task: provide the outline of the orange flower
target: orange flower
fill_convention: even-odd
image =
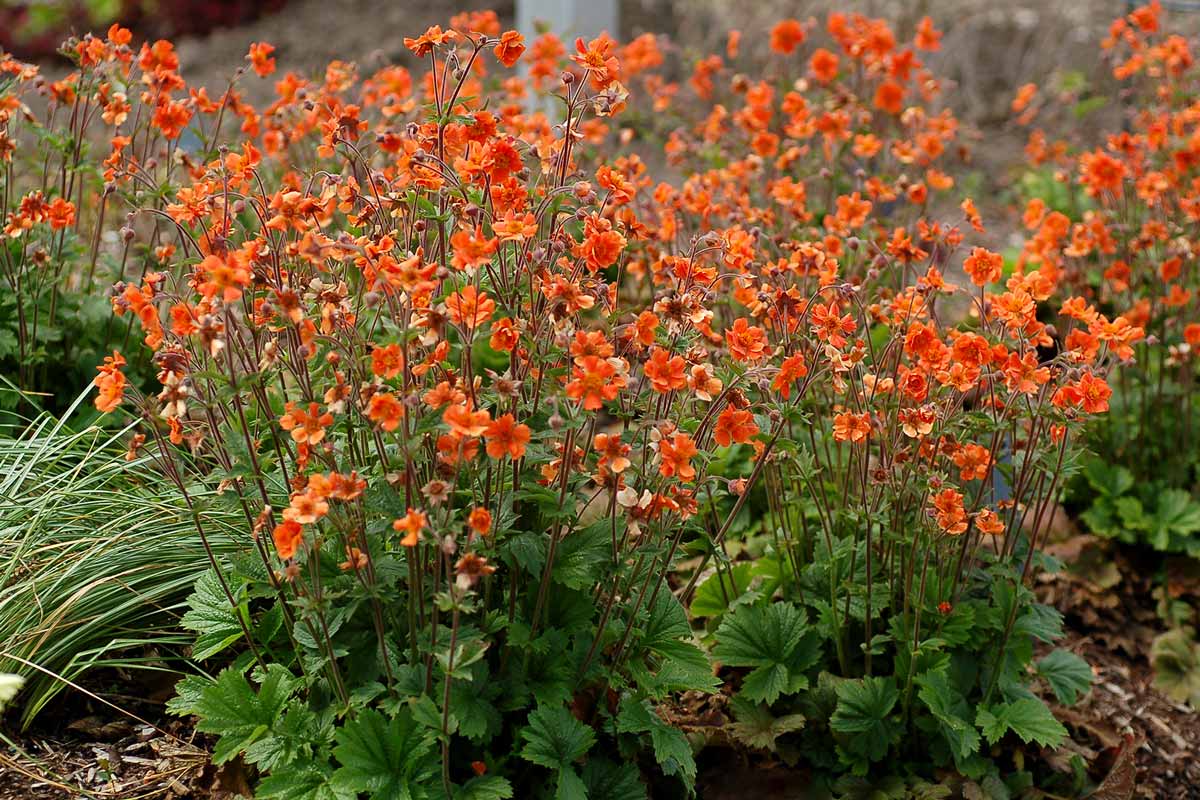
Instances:
[[[727,406],[718,417],[714,432],[714,439],[717,444],[727,447],[734,443],[742,444],[748,441],[760,431],[759,427],[755,423],[753,415],[750,411]]]
[[[1031,352],[1027,352],[1023,357],[1015,353],[1010,353],[1004,364],[1004,370],[1006,385],[1009,390],[1029,394],[1034,394],[1038,391],[1038,387],[1047,383],[1050,378],[1049,368],[1039,368],[1035,355]]]
[[[459,270],[475,269],[486,266],[491,262],[491,258],[497,250],[498,240],[494,237],[488,237],[482,232],[482,227],[477,225],[474,229],[464,228],[454,233],[451,237],[451,244],[453,251],[452,265]]]
[[[589,217],[585,225],[584,238],[580,251],[589,270],[595,272],[615,264],[626,244],[626,238],[612,228],[612,222],[594,215]]]
[[[163,99],[156,105],[152,120],[153,126],[159,129],[165,138],[171,140],[178,138],[191,119],[192,113],[186,104],[181,101],[171,101]]]
[[[1083,173],[1079,181],[1086,187],[1089,196],[1098,197],[1106,191],[1117,197],[1122,194],[1122,185],[1126,172],[1124,163],[1101,150],[1096,150],[1081,157],[1080,166]]]
[[[492,328],[492,332],[488,345],[493,349],[500,352],[511,352],[519,342],[519,335],[511,318],[505,317],[495,323]]]
[[[730,352],[734,359],[742,362],[755,363],[763,359],[768,355],[765,331],[759,326],[750,326],[744,318],[739,318],[725,335]]]
[[[958,536],[967,530],[967,519],[963,503],[963,495],[950,487],[933,496],[933,504],[939,527],[948,535]]]
[[[485,536],[491,532],[492,520],[492,516],[488,509],[480,507],[476,507],[470,513],[467,520],[469,527],[476,533],[480,535]]]
[[[608,469],[612,472],[619,473],[627,469],[631,463],[627,457],[633,448],[623,443],[619,434],[611,434],[601,433],[595,435],[593,439],[593,449],[599,454],[598,465]]]
[[[512,209],[506,211],[502,219],[493,224],[494,232],[498,235],[500,242],[512,242],[521,243],[537,234],[538,225],[532,213],[526,213],[519,218]]]
[[[919,22],[914,43],[917,48],[923,50],[932,52],[940,49],[942,33],[935,28],[932,19],[928,16],[924,16]]]
[[[372,352],[372,371],[374,375],[389,380],[398,376],[405,366],[403,351],[396,342],[383,347],[376,347]]]
[[[691,458],[697,455],[698,451],[692,438],[685,433],[676,433],[670,438],[664,438],[659,443],[659,451],[661,460],[660,473],[663,477],[677,477],[684,482],[690,482],[696,477],[696,472],[691,463]]]
[[[282,513],[285,520],[292,521],[303,524],[313,524],[328,513],[329,507],[328,502],[311,486],[307,491],[293,495],[289,505]]]
[[[423,58],[431,53],[434,48],[452,41],[459,35],[453,30],[442,31],[440,26],[435,25],[428,28],[425,33],[416,39],[404,37],[403,44],[419,58]]]
[[[981,368],[991,363],[992,357],[991,347],[986,338],[978,334],[969,332],[961,334],[955,338],[951,350],[951,355],[954,360],[970,368]]]
[[[404,406],[391,392],[378,392],[372,396],[368,404],[367,415],[369,419],[379,425],[385,430],[390,432],[396,429],[404,418]]]
[[[293,558],[303,540],[303,528],[297,521],[286,520],[273,528],[272,537],[277,553],[281,559],[286,560]]]
[[[848,412],[835,414],[833,426],[833,438],[838,441],[849,441],[853,443],[865,441],[871,430],[871,421],[869,413],[856,414]]]
[[[446,302],[447,314],[451,321],[457,324],[463,325],[470,329],[476,328],[489,320],[495,310],[495,304],[485,292],[479,292],[473,284],[469,284],[461,290],[447,297]]]
[[[903,111],[904,89],[900,84],[892,80],[886,80],[878,86],[875,93],[873,103],[876,108],[890,114],[898,115]]]
[[[497,59],[505,66],[510,68],[515,65],[525,50],[524,38],[518,31],[510,30],[502,34],[499,41],[495,46],[493,51]]]
[[[1078,384],[1078,388],[1080,395],[1080,402],[1085,412],[1094,414],[1107,412],[1109,408],[1109,399],[1113,391],[1104,380],[1089,373],[1084,373]]]
[[[1190,347],[1200,347],[1200,323],[1190,323],[1185,328],[1183,333],[1184,339]]]
[[[280,417],[279,422],[281,428],[286,431],[290,431],[293,441],[314,445],[320,442],[324,439],[327,427],[333,423],[334,419],[332,414],[328,412],[321,414],[319,405],[315,403],[310,404],[307,412],[302,408],[297,407],[295,403],[289,402],[285,404],[285,414]]]
[[[952,461],[960,468],[960,480],[967,481],[978,479],[982,480],[987,477],[991,463],[991,452],[986,448],[977,444],[969,444],[955,451]]]
[[[802,355],[796,354],[785,359],[781,364],[780,369],[772,383],[772,388],[779,393],[784,400],[790,399],[792,385],[808,374],[808,370]]]
[[[975,247],[964,262],[963,267],[974,283],[978,286],[983,286],[998,281],[1003,275],[1003,259],[1001,255],[980,247]]]
[[[827,342],[835,348],[842,348],[847,342],[845,337],[855,331],[857,327],[856,323],[851,315],[840,316],[840,309],[835,301],[831,301],[826,307],[818,303],[813,306],[810,316],[812,333],[819,339]]]
[[[405,517],[394,520],[392,527],[397,532],[405,531],[405,536],[401,539],[400,544],[405,547],[414,547],[418,544],[420,532],[428,525],[428,519],[425,513],[409,507]]]
[[[839,70],[840,61],[836,54],[824,48],[819,48],[813,52],[808,66],[814,78],[821,84],[828,84],[836,78]]]
[[[508,454],[514,461],[524,457],[526,446],[531,437],[531,429],[526,424],[517,424],[512,413],[507,413],[502,416],[498,417],[488,425],[483,434],[487,442],[486,452],[490,457],[499,459]]]
[[[777,23],[773,28],[770,35],[770,46],[773,51],[782,54],[791,54],[798,46],[804,42],[806,35],[803,27],[797,19],[786,19]]]
[[[975,522],[975,526],[981,533],[991,536],[996,536],[1001,534],[1005,531],[1005,526],[996,513],[990,509],[984,509],[976,515]]]
[[[273,45],[265,42],[255,42],[250,45],[247,57],[256,73],[261,77],[265,77],[275,72],[276,64],[271,55],[276,49]]]
[[[96,368],[99,374],[94,378],[93,383],[100,391],[94,401],[95,407],[102,413],[108,413],[116,409],[123,400],[126,379],[119,369],[127,363],[118,351],[114,350],[112,356],[105,357],[103,364]]]
[[[454,435],[462,437],[477,437],[484,434],[489,426],[490,415],[486,410],[474,411],[471,402],[467,401],[450,405],[443,413],[443,421],[447,424]]]
[[[251,272],[234,254],[223,258],[216,255],[208,255],[196,268],[197,275],[204,279],[200,286],[201,292],[205,297],[211,299],[218,296],[227,304],[236,302],[242,295],[243,289],[249,286],[251,281]]]
[[[1019,87],[1015,96],[1011,104],[1011,109],[1014,114],[1019,114],[1027,109],[1036,96],[1038,88],[1036,83],[1026,83]]]
[[[567,396],[582,403],[584,409],[592,411],[601,409],[604,402],[615,400],[620,390],[626,386],[626,379],[617,373],[616,367],[609,361],[590,355],[575,359],[573,370],[573,379],[566,387]]]
[[[583,38],[577,38],[575,43],[576,53],[570,56],[571,61],[581,66],[594,81],[602,88],[618,79],[620,72],[620,65],[613,53],[615,42],[605,34],[585,44]]]
[[[664,393],[683,388],[687,382],[685,372],[687,364],[681,356],[672,356],[667,350],[655,347],[644,367],[645,376],[649,379],[652,390],[659,393]]]

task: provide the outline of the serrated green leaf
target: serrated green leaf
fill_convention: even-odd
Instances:
[[[507,779],[497,775],[484,775],[475,777],[456,789],[454,793],[454,800],[507,800],[513,797],[513,788]]]
[[[213,683],[212,679],[201,676],[187,676],[176,683],[174,688],[175,694],[166,704],[166,710],[171,714],[179,716],[189,716],[198,714],[198,708],[202,700],[203,691]]]
[[[315,765],[300,765],[280,771],[267,777],[261,781],[255,791],[255,797],[259,800],[357,800],[359,794],[350,788],[338,785],[332,778],[332,773]]]
[[[587,788],[583,781],[573,768],[566,768],[558,771],[555,795],[555,800],[589,800]]]
[[[201,732],[218,734],[220,738],[213,750],[213,763],[220,764],[234,758],[255,742],[267,735],[278,719],[298,682],[287,669],[279,665],[269,665],[257,693],[240,671],[231,668],[224,670],[214,682],[203,688],[194,709],[199,718],[196,729]]]
[[[525,745],[521,752],[522,757],[531,762],[554,770],[570,770],[572,763],[586,754],[595,742],[595,732],[574,717],[566,707],[539,705],[529,716],[528,724],[522,733]]]
[[[657,763],[665,775],[679,775],[690,788],[696,778],[696,765],[690,745],[682,732],[663,721],[655,712],[648,701],[625,696],[620,703],[617,719],[617,730],[622,733],[648,733]]]
[[[615,763],[603,758],[590,758],[582,771],[582,778],[587,790],[588,800],[646,800],[647,795],[645,786],[641,780],[640,773],[636,765],[631,763]]]
[[[1023,698],[1007,703],[1001,703],[979,708],[975,722],[991,745],[995,744],[1010,730],[1025,743],[1035,742],[1042,746],[1057,747],[1067,732],[1041,700],[1034,698]]]
[[[713,649],[713,656],[729,666],[756,667],[744,680],[743,689],[749,699],[772,703],[782,694],[795,692],[807,687],[806,671],[816,664],[820,656],[820,639],[808,628],[805,613],[790,603],[774,603],[766,606],[744,606],[726,615],[716,633],[716,644]]]
[[[193,647],[192,657],[197,660],[203,660],[219,653],[240,639],[243,634],[242,627],[221,585],[220,580],[213,570],[209,569],[197,579],[193,593],[187,598],[188,610],[180,620],[181,627],[199,634]]]
[[[807,718],[802,714],[791,714],[778,717],[773,716],[767,707],[740,697],[734,697],[730,704],[736,721],[729,726],[730,733],[735,739],[752,748],[768,750],[774,752],[776,748],[776,740],[782,735],[800,730],[804,727]]]
[[[439,761],[434,751],[434,740],[431,732],[416,722],[408,708],[402,708],[394,719],[388,720],[380,712],[370,709],[360,712],[356,718],[343,725],[336,735],[333,753],[340,765],[334,774],[334,781],[340,787],[368,794],[372,800],[420,800],[431,796],[431,778],[437,773]]]
[[[300,701],[292,701],[284,714],[271,728],[267,735],[245,748],[245,761],[259,767],[265,773],[295,763],[311,761],[315,744],[329,739],[331,727]]]
[[[890,716],[900,696],[892,677],[867,677],[862,679],[842,681],[836,688],[838,702],[834,713],[830,720],[830,729],[847,736],[846,746],[849,751],[874,762],[885,756],[893,743],[898,741],[903,727]]]
[[[1156,502],[1154,514],[1150,522],[1149,532],[1151,543],[1158,550],[1175,550],[1173,539],[1200,531],[1200,504],[1193,500],[1189,492],[1183,489],[1171,488],[1160,493]]]
[[[1066,650],[1056,649],[1036,663],[1038,674],[1047,681],[1059,702],[1068,705],[1073,705],[1081,695],[1086,694],[1091,686],[1093,676],[1090,667],[1084,659]]]
[[[970,710],[961,693],[951,685],[943,671],[922,673],[916,680],[919,687],[918,696],[936,720],[957,762],[968,758],[979,750],[979,733],[971,722]]]

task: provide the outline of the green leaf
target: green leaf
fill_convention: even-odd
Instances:
[[[1043,604],[1035,603],[1026,608],[1018,619],[1014,627],[1014,632],[1027,634],[1044,643],[1051,643],[1063,637],[1063,619],[1061,613],[1052,607]]]
[[[762,557],[753,561],[744,561],[732,566],[727,570],[718,570],[698,584],[689,609],[692,617],[718,617],[739,603],[772,594],[781,581],[780,562],[774,558]]]
[[[943,671],[925,672],[916,679],[919,686],[918,697],[937,721],[940,729],[950,747],[956,761],[965,760],[978,751],[980,740],[979,734],[971,721],[970,710],[963,695],[952,686]]]
[[[189,608],[180,621],[181,626],[198,634],[191,656],[197,660],[204,660],[224,650],[242,637],[243,630],[215,572],[210,569],[203,573],[196,582],[194,592],[186,599]]]
[[[593,745],[596,737],[594,731],[574,717],[566,707],[539,705],[529,716],[528,724],[523,733],[525,745],[521,752],[522,757],[531,762],[554,770],[569,771],[573,762],[582,757]]]
[[[893,677],[867,677],[862,679],[842,681],[836,688],[837,706],[830,720],[831,730],[847,735],[846,747],[849,751],[874,762],[885,756],[893,743],[898,741],[903,727],[889,715],[900,697]]]
[[[647,652],[650,662],[644,675],[635,663],[631,662],[631,671],[635,676],[640,687],[659,698],[672,691],[678,692],[690,690],[712,692],[720,684],[713,674],[711,663],[706,654],[696,645],[684,608],[672,594],[662,591],[649,611],[646,623],[638,646]]]
[[[777,663],[757,668],[749,673],[745,678],[742,685],[742,692],[748,699],[769,703],[774,702],[781,694],[790,693],[791,688],[787,666]],[[804,684],[794,688],[796,692],[808,687]]]
[[[657,662],[657,671],[647,675],[645,680],[654,684],[647,687],[640,676],[638,685],[660,697],[671,692],[696,691],[712,694],[721,683],[713,674],[712,665],[707,656],[699,647],[690,641],[674,640],[660,640],[647,647]],[[636,672],[631,664],[631,672]]]
[[[1081,695],[1085,694],[1090,690],[1093,674],[1087,662],[1076,654],[1058,648],[1036,663],[1038,674],[1047,681],[1059,702],[1068,705],[1073,705]]]
[[[594,587],[601,570],[611,559],[611,522],[606,518],[562,538],[556,551],[552,577],[555,582],[573,589],[590,589]]]
[[[589,758],[582,774],[583,781],[586,786],[588,800],[646,800],[647,794],[636,764],[627,762],[618,764],[602,758]]]
[[[402,708],[394,719],[388,720],[380,712],[370,709],[361,712],[337,732],[333,752],[340,765],[334,774],[335,783],[340,787],[367,794],[374,800],[419,800],[430,796],[431,779],[437,772],[439,761],[435,753],[432,732],[417,723],[408,708]]]
[[[267,736],[247,746],[245,750],[246,761],[259,767],[261,771],[266,772],[298,762],[311,760],[314,748],[318,744],[329,740],[331,733],[331,718],[327,717],[323,720],[300,701],[293,701],[288,707],[286,712],[272,727]]]
[[[587,788],[583,781],[573,768],[567,768],[559,771],[556,787],[555,800],[589,800]]]
[[[805,726],[806,718],[801,714],[791,714],[780,717],[773,716],[767,707],[738,696],[731,701],[731,707],[736,721],[729,728],[731,736],[749,747],[775,752],[776,740],[782,735],[800,730]]]
[[[766,606],[743,606],[727,615],[717,630],[713,656],[729,666],[756,667],[745,679],[742,690],[750,700],[773,703],[781,694],[798,692],[808,687],[806,672],[820,659],[820,639],[814,632],[809,630],[805,613],[790,603],[774,603]]]
[[[487,680],[476,680],[470,681],[454,681],[451,686],[450,705],[458,719],[458,732],[477,743],[484,742],[500,731],[502,721],[500,713],[485,695],[488,685]]]
[[[1173,488],[1160,492],[1151,525],[1150,535],[1151,543],[1156,549],[1163,550],[1180,549],[1174,546],[1173,538],[1185,536],[1200,530],[1200,503],[1195,502],[1187,490]]]
[[[1068,733],[1041,700],[1034,698],[1024,698],[1008,703],[1001,703],[979,708],[975,722],[989,743],[995,745],[1009,730],[1026,743],[1035,742],[1042,746],[1056,747]]]
[[[340,785],[333,780],[329,771],[312,764],[306,764],[280,770],[261,781],[255,792],[255,797],[259,800],[357,800],[358,792]]]
[[[1135,480],[1133,475],[1127,468],[1107,462],[1100,458],[1090,458],[1081,472],[1092,487],[1102,495],[1114,499],[1126,493],[1134,486]]]
[[[1157,636],[1152,644],[1150,658],[1154,671],[1154,685],[1177,702],[1187,702],[1195,709],[1200,710],[1200,644],[1194,640],[1189,630],[1176,629]]]
[[[204,690],[213,684],[213,680],[206,677],[193,675],[184,678],[177,682],[174,688],[175,694],[166,704],[166,709],[168,713],[179,716],[190,716],[199,714],[198,709],[201,703]]]
[[[617,731],[623,733],[648,733],[657,763],[665,775],[679,775],[690,788],[696,777],[696,766],[691,747],[683,733],[662,720],[646,700],[637,700],[627,695],[620,703],[617,719]]]
[[[507,800],[513,797],[513,789],[508,779],[495,775],[476,776],[454,791],[454,800]]]
[[[299,680],[282,666],[273,664],[268,667],[257,694],[241,672],[229,667],[219,675],[217,680],[203,689],[194,710],[200,719],[196,727],[199,732],[219,734],[220,738],[213,750],[213,763],[220,764],[235,757],[267,734],[276,723]]]

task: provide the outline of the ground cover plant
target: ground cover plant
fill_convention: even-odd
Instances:
[[[1133,344],[1135,357],[1115,373],[1113,410],[1091,430],[1092,453],[1083,473],[1094,499],[1082,518],[1097,534],[1146,543],[1158,551],[1200,553],[1200,505],[1193,496],[1197,485],[1195,434],[1196,396],[1196,349],[1200,341],[1191,231],[1196,215],[1190,91],[1197,77],[1187,40],[1164,29],[1157,7],[1151,6],[1114,23],[1107,42],[1115,77],[1128,85],[1125,101],[1129,124],[1088,145],[1063,139],[1051,141],[1041,129],[1034,130],[1027,151],[1034,168],[1060,170],[1056,191],[1035,193],[1026,206],[1024,222],[1030,233],[1020,259],[1066,289],[1054,302],[1062,340],[1092,343],[1095,319],[1086,305],[1073,302],[1067,294],[1074,291],[1144,330],[1147,338]],[[1031,122],[1038,111],[1036,89],[1030,86],[1016,104]]]
[[[101,427],[69,435],[47,416],[13,446],[11,493],[42,504],[49,539],[38,556],[74,587],[78,530],[55,527],[64,503],[96,502],[108,525],[180,540],[177,581],[154,580],[159,598],[192,587],[178,627],[150,637],[157,649],[178,650],[180,628],[192,635],[190,651],[148,666],[188,670],[168,708],[212,737],[214,763],[247,765],[258,797],[627,798],[692,795],[705,743],[668,721],[683,697],[712,696],[729,712],[728,736],[747,752],[804,767],[813,796],[869,796],[1022,795],[1039,779],[1022,754],[1060,745],[1068,733],[1042,697],[1068,706],[1088,692],[1093,674],[1082,658],[1055,648],[1063,618],[1034,595],[1032,578],[1059,565],[1042,551],[1064,493],[1088,480],[1116,510],[1130,508],[1132,482],[1081,456],[1080,442],[1113,442],[1139,403],[1193,402],[1187,392],[1163,389],[1194,378],[1161,343],[1187,337],[1185,302],[1118,302],[1072,261],[1092,253],[1067,237],[1068,214],[1030,203],[1031,242],[1014,265],[985,246],[986,222],[948,173],[960,131],[923,59],[941,40],[928,18],[904,41],[883,20],[834,12],[821,23],[784,19],[768,33],[773,60],[756,76],[739,72],[739,33],[676,81],[678,53],[658,37],[525,40],[491,13],[471,12],[405,40],[414,62],[371,71],[338,61],[314,78],[281,71],[270,44],[256,42],[220,97],[187,85],[170,42],[134,43],[122,26],[65,43],[78,71],[53,83],[11,57],[0,61],[0,156],[5,157],[5,275],[12,289],[20,385],[35,388],[53,368],[37,320],[73,320],[99,274],[114,274],[93,382]],[[1120,203],[1098,152],[1081,157],[1084,202],[1076,237],[1101,236],[1098,212],[1159,214]],[[82,644],[52,629],[67,674],[149,637]],[[241,98],[243,81],[274,79],[275,100],[259,108]],[[1189,534],[1187,506],[1166,516],[1142,509],[1147,523]],[[1044,779],[1037,789],[1077,793],[1087,783],[1080,774]],[[122,552],[111,567],[151,579],[145,564]],[[1113,33],[1142,53],[1135,14]],[[1154,238],[1120,221],[1126,252]],[[31,716],[61,687],[40,677]],[[102,491],[114,481],[137,488],[109,507]],[[144,628],[128,605],[105,624]],[[1181,64],[1187,51],[1171,39],[1156,52]],[[1158,268],[1126,264],[1147,288]],[[1189,105],[1173,128],[1188,142]]]
[[[1094,349],[1097,320],[1090,307],[1066,296],[1071,291],[1144,330],[1147,337],[1133,345],[1132,357],[1115,372],[1111,412],[1091,428],[1081,474],[1074,479],[1071,496],[1082,523],[1095,534],[1170,556],[1200,556],[1200,477],[1195,436],[1197,355],[1200,339],[1194,229],[1197,216],[1193,93],[1198,75],[1188,41],[1165,26],[1159,6],[1150,5],[1115,21],[1104,44],[1110,58],[1114,78],[1123,84],[1124,125],[1095,141],[1077,138],[1064,131],[1058,139],[1035,127],[1026,150],[1036,179],[1023,216],[1029,235],[1018,259],[1066,289],[1052,300],[1061,339]],[[1152,654],[1161,686],[1176,699],[1196,705],[1195,610],[1183,599],[1165,597],[1159,612],[1169,630],[1157,639]],[[1044,101],[1031,85],[1013,103],[1025,123],[1033,125]],[[1166,584],[1162,559],[1156,567]]]

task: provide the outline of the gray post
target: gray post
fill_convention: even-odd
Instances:
[[[516,22],[518,31],[524,35],[527,41],[532,41],[538,34],[538,28],[543,27],[559,36],[569,46],[575,37],[593,38],[606,30],[614,39],[619,36],[618,0],[516,0]]]

